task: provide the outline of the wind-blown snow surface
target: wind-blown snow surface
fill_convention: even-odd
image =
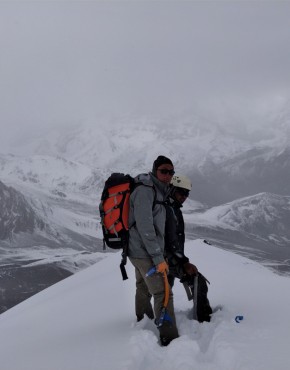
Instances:
[[[122,282],[119,270],[120,254],[100,254],[101,261],[45,290],[6,312],[0,316],[0,345],[1,370],[133,370],[172,370],[176,369],[191,370],[286,370],[290,368],[289,348],[290,330],[289,317],[290,303],[290,279],[276,275],[262,266],[243,257],[212,247],[198,240],[186,242],[186,253],[210,281],[209,298],[213,306],[221,305],[223,309],[214,314],[211,322],[201,324],[188,319],[191,302],[188,302],[182,285],[176,282],[174,289],[175,307],[180,336],[167,347],[160,347],[158,343],[158,333],[153,323],[148,318],[136,324],[134,313],[134,302],[135,282],[133,269],[129,261],[127,269],[129,280]],[[239,323],[235,322],[235,315],[244,315],[244,320]]]

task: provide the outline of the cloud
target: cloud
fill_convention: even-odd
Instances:
[[[34,127],[73,123],[84,120],[97,121],[99,116],[131,114],[164,116],[181,112],[193,112],[199,107],[214,111],[216,106],[233,107],[242,112],[247,105],[256,107],[268,106],[278,96],[285,102],[290,97],[290,84],[289,77],[290,53],[289,45],[290,31],[289,24],[290,2],[224,2],[166,1],[68,2],[64,1],[42,2],[0,2],[0,45],[1,49],[0,72],[0,99],[1,103],[0,124],[8,133],[14,127]]]

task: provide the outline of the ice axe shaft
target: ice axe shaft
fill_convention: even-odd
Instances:
[[[195,275],[194,278],[194,285],[193,300],[194,304],[193,309],[193,318],[194,320],[198,320],[197,313],[197,308],[198,292],[198,275]]]
[[[164,298],[163,305],[160,316],[158,320],[156,320],[156,323],[157,327],[161,327],[162,326],[164,321],[168,321],[170,322],[172,321],[170,317],[167,313],[167,308],[169,300],[169,292],[170,294],[169,284],[166,271],[163,272],[164,286]],[[147,272],[145,276],[148,277],[152,275],[157,272],[157,270],[155,266],[154,266]]]

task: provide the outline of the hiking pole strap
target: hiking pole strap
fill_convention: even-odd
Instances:
[[[127,280],[128,278],[128,277],[125,267],[125,263],[124,265],[123,261],[121,261],[120,268],[123,280]]]
[[[127,272],[126,271],[125,266],[127,262],[127,254],[125,248],[124,249],[122,255],[121,263],[120,264],[120,268],[123,280],[127,280],[128,278]]]

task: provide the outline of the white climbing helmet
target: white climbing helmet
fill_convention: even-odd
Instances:
[[[181,175],[175,175],[172,177],[171,184],[175,187],[186,189],[190,191],[192,190],[192,185],[190,180],[188,177]]]

